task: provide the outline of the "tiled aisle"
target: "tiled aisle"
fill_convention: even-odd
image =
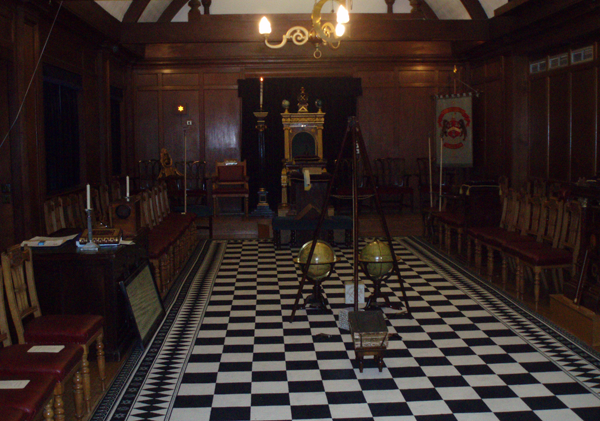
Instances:
[[[553,327],[416,239],[404,239],[397,247],[413,317],[395,317],[387,310],[389,331],[400,335],[392,337],[385,355],[383,372],[379,372],[372,359],[366,360],[363,374],[358,370],[349,333],[338,328],[336,315],[345,305],[343,281],[352,280],[351,249],[335,249],[342,258],[332,278],[323,285],[333,313],[300,310],[293,323],[287,322],[298,286],[298,272],[291,260],[297,250],[275,250],[270,242],[249,241],[229,242],[213,286],[191,286],[182,306],[187,322],[183,325],[175,320],[172,330],[162,336],[164,344],[152,346],[157,350],[167,350],[177,358],[146,356],[143,362],[147,375],[134,377],[141,390],[120,403],[111,419],[184,421],[197,420],[375,419],[380,420],[596,420],[600,419],[600,376],[598,355],[579,345]],[[182,333],[187,339],[195,330],[188,320],[202,322],[196,340],[181,341],[176,353],[173,347],[176,335]],[[390,281],[391,287],[384,288],[396,302],[401,294],[398,282]],[[201,304],[206,298],[203,294],[211,295],[204,311]]]

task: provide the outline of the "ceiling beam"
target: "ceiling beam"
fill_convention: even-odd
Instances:
[[[472,19],[488,19],[487,13],[485,11],[479,0],[461,0],[462,3]]]
[[[183,6],[187,4],[188,0],[172,0],[171,2],[163,12],[159,18],[158,17],[157,23],[168,23],[172,21],[172,20],[182,8]]]
[[[124,16],[122,21],[126,23],[134,23],[138,21],[149,3],[150,3],[150,0],[133,0],[133,1],[127,10]]]
[[[424,18],[424,19],[433,20],[438,20],[437,16],[433,10],[428,4],[425,0],[420,0],[420,4],[417,4],[417,6],[423,14]]]
[[[109,39],[119,40],[121,32],[121,23],[95,2],[89,1],[65,1],[64,7],[77,16],[83,21],[97,30]]]
[[[426,20],[410,18],[408,14],[371,14],[367,15],[355,14],[347,30],[349,34],[344,42],[373,41],[484,41],[489,39],[489,20]],[[122,24],[121,42],[125,44],[197,43],[263,42],[263,37],[258,34],[258,25],[261,15],[202,15],[198,22],[193,24],[186,22]],[[288,29],[293,26],[303,26],[310,29],[310,14],[298,14],[288,15],[278,14],[270,16],[273,34],[269,37],[271,43],[279,43]],[[227,30],[236,27],[235,31]]]

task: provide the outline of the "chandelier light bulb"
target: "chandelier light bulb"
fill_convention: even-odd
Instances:
[[[265,17],[267,16],[263,16],[259,23],[259,33],[262,35],[269,35],[271,32],[271,26],[269,20]]]
[[[342,5],[339,6],[337,13],[337,23],[340,24],[348,23],[350,19],[349,14],[346,8]]]
[[[343,36],[345,31],[345,27],[343,24],[339,23],[336,26],[335,30],[335,34],[337,37],[341,37]]]

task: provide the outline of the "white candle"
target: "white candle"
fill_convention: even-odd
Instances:
[[[260,107],[262,110],[263,102],[263,77],[261,77],[260,80]]]
[[[130,195],[130,189],[129,180],[129,176],[126,176],[126,197],[129,197]]]
[[[87,204],[87,209],[91,209],[91,197],[90,184],[87,184],[86,188]]]

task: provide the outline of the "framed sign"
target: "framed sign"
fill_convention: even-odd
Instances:
[[[151,270],[149,264],[145,264],[139,268],[136,272],[125,281],[120,283],[121,287],[123,291],[133,320],[142,343],[145,348],[158,328],[164,317],[165,313],[159,293]]]

